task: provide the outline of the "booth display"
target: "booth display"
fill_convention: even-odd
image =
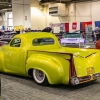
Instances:
[[[85,32],[86,43],[87,42],[91,42],[92,41],[92,37],[91,37],[93,29],[92,31],[92,21],[89,22],[80,22],[80,30],[84,30]]]
[[[42,32],[31,33],[15,35],[8,45],[2,46],[0,50],[0,71],[3,72],[13,74],[20,75],[28,77],[29,76],[33,76],[34,79],[37,84],[42,85],[46,85],[47,83],[54,84],[68,84],[77,85],[82,83],[87,82],[94,80],[95,80],[100,77],[100,64],[99,62],[100,58],[100,54],[96,52],[96,50],[74,48],[70,48],[62,47],[59,43],[57,38],[54,34],[43,32]]]

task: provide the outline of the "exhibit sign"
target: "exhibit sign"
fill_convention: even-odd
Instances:
[[[72,29],[75,30],[77,29],[77,22],[73,22],[72,25]]]

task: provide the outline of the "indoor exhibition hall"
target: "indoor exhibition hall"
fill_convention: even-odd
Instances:
[[[100,100],[100,0],[0,0],[0,100]]]

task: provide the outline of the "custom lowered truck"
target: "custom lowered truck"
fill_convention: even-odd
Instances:
[[[58,40],[54,34],[43,32],[38,32],[36,33],[29,33],[21,34],[14,36],[10,42],[6,45],[1,47],[0,50],[0,72],[8,73],[13,74],[24,76],[29,77],[27,76],[32,76],[37,84],[41,85],[54,84],[64,84],[69,85],[67,84],[76,85],[94,80],[95,80],[100,77],[100,54],[96,52],[96,50],[85,49],[75,48],[71,48],[63,47],[59,44]]]

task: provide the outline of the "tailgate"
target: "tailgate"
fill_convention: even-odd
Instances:
[[[100,73],[100,54],[98,53],[93,53],[85,57],[83,57],[75,56],[74,59],[75,68],[77,76],[78,77],[87,76],[88,75],[92,75],[98,73]]]

